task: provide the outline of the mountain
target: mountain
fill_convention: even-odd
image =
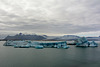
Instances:
[[[87,37],[86,36],[87,40],[92,41],[92,40],[95,41],[100,41],[100,37]]]
[[[47,39],[45,37],[38,35],[25,35],[21,33],[18,34],[14,35],[16,36],[8,36],[4,39],[7,40],[40,40]]]
[[[65,35],[61,38],[64,39],[76,39],[81,37],[74,35],[73,35]]]
[[[7,37],[7,35],[1,34],[0,35],[0,39],[5,39],[3,38]]]
[[[79,39],[77,38],[81,38],[79,36],[75,35],[65,35],[63,36],[49,36],[48,35],[47,40],[61,40],[65,41],[65,40],[69,41]],[[91,40],[96,41],[100,41],[100,37],[86,37],[88,41],[93,41]]]
[[[56,38],[58,40],[74,40],[80,38],[79,36],[73,35],[64,35],[64,36]]]
[[[45,40],[49,41],[47,40],[52,41],[70,41],[75,40],[81,37],[78,36],[76,35],[71,35],[57,36],[53,36],[41,35],[37,35],[35,34],[31,35],[29,34],[27,35],[20,33],[18,34],[17,34],[13,36],[9,36],[5,37],[4,41],[5,40]],[[91,40],[96,41],[100,41],[100,36],[98,37],[85,37],[88,39],[86,40],[93,41]],[[1,40],[2,40],[2,39],[1,38]]]

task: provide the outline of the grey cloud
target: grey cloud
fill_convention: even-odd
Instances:
[[[50,33],[61,34],[59,33],[63,34],[67,34],[65,33],[70,34],[72,34],[82,32],[86,32],[95,31],[99,31],[100,29],[97,27],[100,27],[100,25],[93,25],[87,26],[89,25],[85,26],[81,26],[75,25],[77,26],[70,24],[59,24],[61,25],[57,24],[48,24],[50,25],[46,24],[40,24],[26,25],[25,24],[21,26],[18,26],[6,28],[6,30],[10,31],[14,30],[15,31],[27,31],[25,32],[29,31],[36,32],[37,34],[37,32],[41,33],[45,32],[43,33]]]
[[[93,31],[100,31],[99,29],[100,27],[100,6],[100,1],[98,0],[62,0],[43,0],[45,1],[37,0],[31,0],[27,1],[27,0],[22,1],[8,0],[9,1],[4,0],[2,3],[1,0],[0,1],[1,2],[0,6],[3,6],[1,7],[0,8],[0,23],[3,23],[5,26],[0,28],[1,32],[4,30],[5,31],[24,31],[29,32],[44,33],[51,33],[58,34],[56,33],[67,34],[72,34],[84,32],[88,32],[86,33]],[[11,1],[13,2],[10,2]],[[10,9],[7,9],[8,8]]]

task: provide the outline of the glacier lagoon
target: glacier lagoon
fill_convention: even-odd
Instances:
[[[3,46],[3,45],[5,41],[0,41],[0,67],[100,67],[100,43],[98,40],[97,43],[99,43],[98,47],[94,48],[83,48],[75,47],[74,45],[70,45],[70,48],[68,49],[57,49],[51,48],[37,49],[39,50],[32,48],[14,48],[10,46]]]

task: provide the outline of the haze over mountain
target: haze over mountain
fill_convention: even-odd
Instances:
[[[27,34],[28,35],[20,33],[13,36],[9,36],[9,35],[3,39],[6,40],[46,40],[55,41],[59,41],[63,40],[64,41],[75,40],[81,37],[79,36],[74,35],[70,35],[58,36],[53,36],[41,35],[33,34],[35,35]],[[86,37],[88,40],[93,41],[91,40],[100,41],[100,37]]]

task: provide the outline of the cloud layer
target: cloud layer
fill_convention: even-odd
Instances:
[[[100,13],[100,0],[0,0],[0,32],[3,33],[16,33],[21,32],[34,33],[38,33],[51,34],[55,34],[53,35],[60,34],[79,34],[84,33],[84,35],[89,33],[90,35],[92,34],[88,32],[91,32],[97,34],[94,32],[100,32]]]

